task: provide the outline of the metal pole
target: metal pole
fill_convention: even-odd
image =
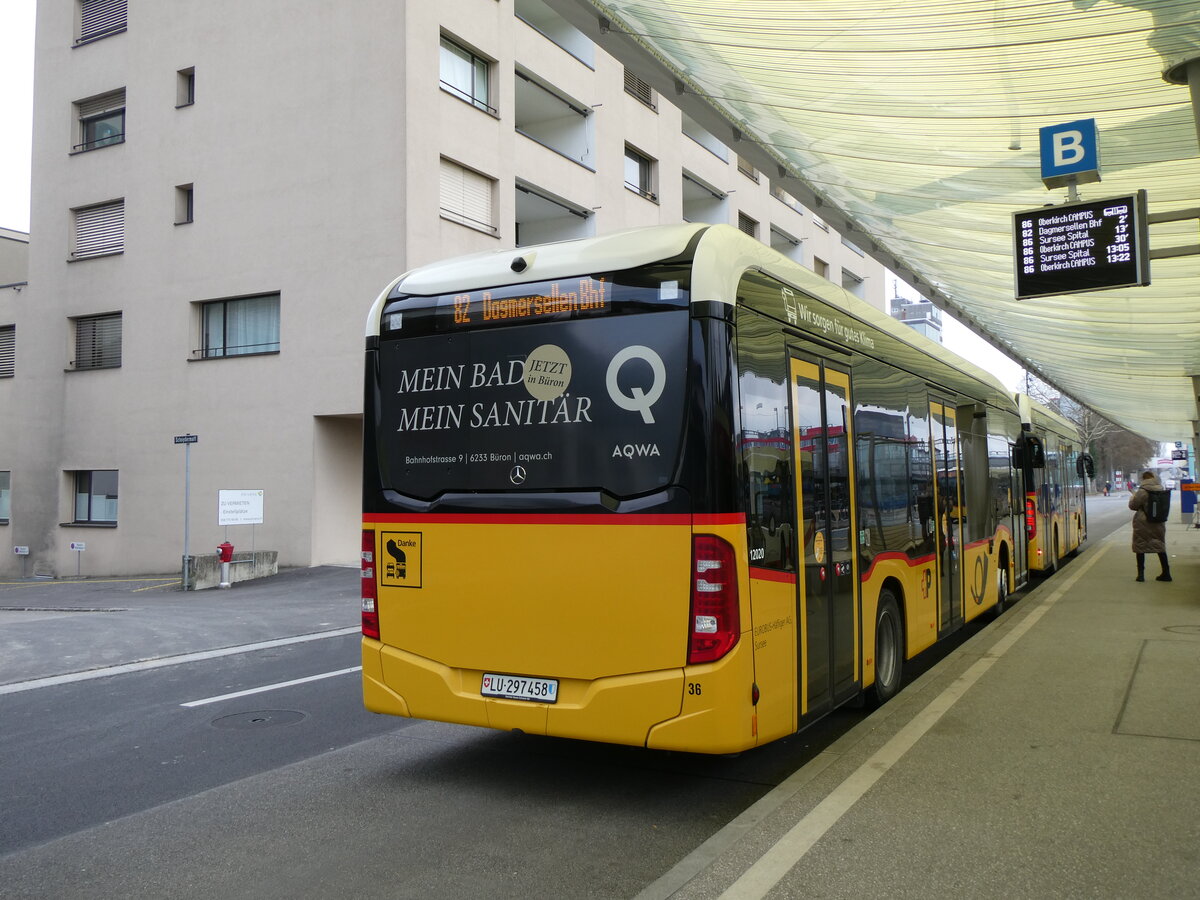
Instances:
[[[184,550],[183,591],[189,590],[190,580],[189,528],[190,520],[190,451],[191,443],[186,443],[185,448],[185,510],[184,533]]]

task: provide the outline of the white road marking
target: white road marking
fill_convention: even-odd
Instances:
[[[346,635],[362,631],[360,625],[340,629],[192,653],[146,660],[8,684],[0,685],[0,696],[71,683],[201,661],[250,652]]]
[[[720,895],[719,900],[762,900],[855,803],[901,759],[1019,638],[1028,632],[1071,587],[1113,546],[1111,537],[1060,585],[977,661],[785,834]],[[759,800],[754,806],[725,827],[638,896],[640,900],[669,897],[713,863],[751,828],[798,792],[806,779],[796,777],[818,762],[823,769],[830,761],[823,753]]]
[[[361,665],[334,671],[305,677],[284,682],[276,683],[217,696],[181,703],[180,707],[191,708],[284,688],[361,671]]]

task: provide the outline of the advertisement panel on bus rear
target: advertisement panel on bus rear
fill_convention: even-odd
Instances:
[[[444,492],[516,490],[603,490],[621,498],[651,492],[669,484],[680,441],[687,369],[688,314],[684,309],[635,315],[538,323],[380,342],[381,403],[379,436],[382,485],[407,496],[429,500]]]

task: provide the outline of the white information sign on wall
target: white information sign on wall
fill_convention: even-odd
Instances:
[[[263,524],[264,519],[264,490],[219,490],[218,526]]]

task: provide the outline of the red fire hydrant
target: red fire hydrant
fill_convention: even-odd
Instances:
[[[234,546],[230,542],[226,541],[218,545],[217,551],[221,564],[221,574],[219,588],[226,589],[231,587],[230,570],[230,566],[234,550]]]

